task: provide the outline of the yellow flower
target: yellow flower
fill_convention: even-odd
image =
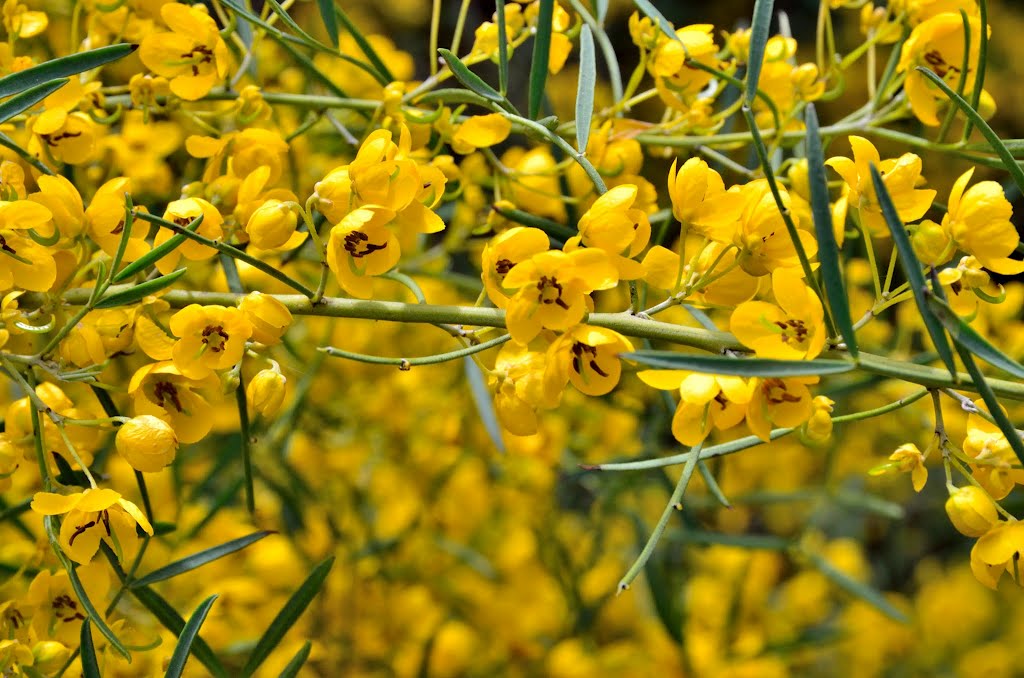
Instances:
[[[327,258],[329,266],[346,292],[354,297],[366,299],[372,297],[372,278],[387,272],[396,265],[402,253],[395,233],[387,226],[396,218],[393,211],[374,205],[369,205],[350,212],[331,231],[327,247]]]
[[[729,328],[740,342],[753,349],[758,357],[788,360],[811,360],[821,353],[825,342],[824,314],[821,302],[810,288],[805,284],[800,270],[777,268],[772,275],[773,290],[776,303],[760,301],[749,301],[741,304],[732,312]]]
[[[83,230],[85,226],[84,205],[80,194],[75,186],[66,178],[59,175],[54,176],[42,175],[35,180],[40,190],[30,195],[28,199],[40,204],[49,210],[54,224],[63,238],[73,238],[78,236]]]
[[[567,383],[572,383],[578,390],[587,395],[596,396],[607,394],[618,384],[621,373],[620,353],[632,351],[634,347],[628,339],[613,330],[585,325],[578,325],[563,334],[551,344],[546,354],[546,367],[544,377],[544,386],[548,400],[557,402]]]
[[[44,32],[48,25],[48,18],[46,13],[41,11],[30,11],[26,5],[20,3],[16,0],[4,0],[2,11],[4,27],[8,34],[9,39],[24,39],[34,37]]]
[[[815,396],[812,402],[814,411],[811,417],[804,426],[803,434],[807,441],[814,444],[823,444],[829,440],[833,431],[833,423],[831,415],[835,402],[826,396]]]
[[[618,282],[616,270],[605,251],[589,248],[571,252],[553,251],[541,252],[516,265],[505,277],[504,287],[519,290],[508,302],[506,320],[508,329],[514,340],[526,345],[544,329],[566,330],[580,322],[588,310],[589,292],[614,287]]]
[[[974,256],[964,256],[956,267],[947,267],[938,272],[939,283],[946,289],[946,296],[950,306],[956,313],[969,322],[977,315],[979,298],[991,304],[1001,303],[1006,297],[1006,291],[1003,286],[995,282]]]
[[[818,377],[795,377],[791,378],[766,378],[758,380],[746,416],[747,423],[753,433],[766,442],[770,440],[771,427],[798,427],[807,421],[814,412],[813,399],[807,386],[818,382]]]
[[[870,475],[880,475],[888,471],[907,472],[911,473],[912,484],[916,492],[920,492],[926,484],[928,472],[924,464],[925,458],[915,443],[908,443],[899,446],[889,457],[889,463],[883,464],[868,471]]]
[[[219,33],[216,23],[207,13],[202,5],[188,5],[173,2],[162,5],[160,15],[171,31],[153,33],[143,38],[138,55],[145,66],[160,76],[170,79],[170,88],[173,93],[185,100],[192,101],[202,98],[227,74],[229,53]]]
[[[962,446],[964,452],[972,458],[971,469],[975,478],[984,489],[997,501],[1002,499],[1010,493],[1016,484],[1024,484],[1024,469],[1021,469],[1016,456],[1001,429],[977,414],[971,413],[968,417],[966,428],[966,437]],[[981,411],[986,411],[985,403],[980,399],[973,404]]]
[[[960,12],[946,12],[936,15],[917,25],[903,45],[897,69],[898,73],[906,73],[904,90],[914,115],[925,125],[939,126],[938,112],[940,105],[947,103],[948,99],[926,76],[916,70],[919,65],[928,68],[941,78],[955,92],[960,84],[965,53],[964,24]],[[968,70],[964,85],[965,93],[972,90],[977,72],[980,46],[980,20],[974,16],[968,16],[970,40],[970,52],[967,64]]]
[[[566,252],[575,249],[581,241],[585,247],[598,248],[605,251],[617,269],[619,280],[634,280],[644,275],[643,265],[633,259],[647,246],[651,233],[651,225],[645,212],[632,206],[637,198],[637,185],[623,184],[610,189],[599,197],[589,209],[578,220],[579,235],[566,243]]]
[[[278,369],[264,369],[256,374],[246,387],[246,394],[249,410],[258,414],[267,419],[274,418],[283,403],[286,392],[286,384],[287,380]]]
[[[1024,523],[1018,521],[997,523],[977,541],[972,549],[970,559],[972,570],[979,581],[995,590],[1002,575],[1005,571],[1021,586],[1024,582],[1021,578],[1023,570],[1018,563],[1024,550]]]
[[[275,297],[254,291],[245,296],[239,301],[238,306],[252,325],[252,340],[265,345],[270,346],[278,343],[293,320],[293,316],[287,307]]]
[[[674,160],[668,175],[668,188],[674,216],[680,223],[702,235],[721,243],[731,243],[738,228],[738,222],[743,206],[734,194],[726,192],[721,176],[702,159],[695,157],[687,160],[678,170]]]
[[[231,368],[242,359],[246,343],[252,333],[252,326],[244,313],[240,309],[215,305],[204,306],[192,304],[179,311],[170,318],[169,327],[178,339],[172,350],[174,364],[185,377],[196,380],[203,379],[216,371]]]
[[[698,24],[683,27],[675,31],[676,39],[670,38],[659,33],[657,45],[652,52],[647,62],[648,71],[654,76],[659,87],[659,91],[664,90],[668,98],[689,104],[712,79],[712,74],[686,64],[688,58],[708,66],[717,67],[718,62],[716,58],[717,48],[713,39],[714,26],[710,24]]]
[[[905,223],[913,221],[923,216],[931,206],[936,194],[936,190],[916,188],[923,182],[921,158],[915,154],[907,153],[895,159],[881,160],[877,150],[867,139],[857,136],[850,136],[849,140],[853,151],[854,160],[843,157],[831,157],[824,163],[833,168],[843,179],[849,188],[848,203],[850,208],[857,210],[862,226],[875,236],[888,236],[889,229],[881,212],[874,189],[869,166],[873,163],[882,175],[883,181],[901,220]]]
[[[962,534],[969,537],[980,537],[990,530],[998,521],[998,513],[994,503],[987,493],[982,489],[972,485],[951,489],[945,508],[949,518],[955,528]]]
[[[490,147],[502,142],[508,137],[511,130],[511,123],[505,116],[496,113],[486,115],[470,117],[460,125],[451,140],[452,150],[460,154],[468,154],[479,148]]]
[[[557,403],[548,400],[544,387],[543,378],[546,362],[545,353],[530,350],[527,346],[511,341],[502,346],[495,361],[495,365],[489,379],[492,386],[497,385],[495,397],[495,413],[503,428],[513,435],[524,436],[536,434],[538,427],[537,409],[554,407]]]
[[[97,190],[84,214],[87,231],[91,239],[98,244],[104,252],[113,257],[119,247],[125,227],[125,193],[132,192],[131,181],[125,177],[117,177],[106,182]],[[124,252],[123,261],[128,262],[134,261],[148,252],[150,248],[146,241],[149,229],[148,224],[137,219],[133,221]]]
[[[115,439],[117,451],[135,470],[145,472],[157,472],[174,461],[178,447],[178,440],[171,426],[163,420],[152,415],[140,415],[126,422],[118,429]]]
[[[297,215],[293,206],[276,199],[271,199],[266,201],[252,213],[246,224],[245,229],[253,246],[262,249],[274,249],[281,248],[287,245],[294,234],[297,224]]]
[[[517,264],[528,259],[534,255],[549,250],[549,238],[544,232],[537,228],[517,226],[502,232],[492,238],[484,248],[482,255],[481,277],[489,299],[500,309],[506,308],[510,295],[504,291],[504,280],[509,271]]]
[[[120,557],[124,545],[136,541],[136,524],[152,537],[154,530],[146,517],[135,504],[122,498],[119,493],[111,489],[93,489],[67,495],[44,492],[39,492],[34,495],[31,507],[34,511],[45,516],[67,514],[61,524],[59,542],[64,553],[73,560],[81,564],[89,563],[99,548],[100,542],[105,541]]]
[[[203,380],[194,380],[184,376],[170,360],[142,366],[133,376],[129,384],[128,391],[137,414],[151,414],[169,422],[179,442],[189,444],[201,440],[212,428],[212,406],[197,390],[203,390],[210,393],[216,393],[220,386],[219,380],[212,375]]]
[[[700,443],[709,435],[712,429],[726,430],[742,422],[747,413],[747,409],[753,397],[756,380],[732,376],[714,375],[677,370],[645,370],[638,373],[639,378],[648,385],[661,390],[679,390],[680,398],[671,426],[673,436],[681,443],[691,447]]]
[[[743,206],[739,222],[739,227],[734,234],[733,241],[740,249],[739,264],[746,273],[753,276],[764,276],[779,267],[799,267],[799,259],[795,247],[788,234],[784,221],[766,180],[761,179],[730,188],[728,193]],[[812,257],[817,251],[817,240],[808,232],[798,228],[798,235],[808,257]],[[790,200],[788,192],[780,188],[783,205],[789,208]]]
[[[45,150],[54,160],[74,165],[83,163],[90,159],[96,147],[98,132],[97,126],[87,114],[79,111],[70,112],[61,108],[50,108],[32,120],[31,127],[35,138],[29,148],[32,152]]]
[[[196,233],[212,240],[220,239],[223,235],[223,218],[219,211],[209,202],[201,198],[186,198],[170,202],[162,217],[181,226],[187,226],[201,214],[203,219]],[[158,261],[156,266],[160,272],[165,274],[174,270],[182,256],[191,261],[200,261],[216,256],[216,250],[187,238],[183,243]],[[175,235],[170,229],[160,228],[154,239],[154,247],[158,247]]]
[[[1014,252],[1020,240],[1016,227],[1010,220],[1012,208],[1000,185],[994,181],[983,181],[966,188],[975,169],[971,168],[959,177],[951,190],[943,225],[961,249],[977,258],[986,269],[1005,275],[1014,275],[1024,272],[1024,262],[1010,259],[1009,255]]]

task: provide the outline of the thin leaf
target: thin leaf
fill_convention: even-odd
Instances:
[[[274,619],[253,650],[241,673],[245,677],[252,676],[298,619],[312,600],[317,595],[333,565],[335,558],[331,556],[316,566],[309,576],[287,602]]]
[[[1024,464],[1024,444],[1019,433],[1009,419],[990,386],[974,360],[971,352],[960,343],[956,343],[956,349],[966,369],[996,424],[1007,440],[1021,464]]]
[[[977,110],[980,104],[981,97],[984,87],[988,55],[988,23],[987,0],[978,0],[978,23],[983,28],[979,32],[978,66],[970,103],[972,109]],[[969,119],[965,125],[961,140],[966,140],[971,136],[973,129],[973,122]]]
[[[529,81],[528,117],[534,120],[538,119],[544,95],[549,66],[554,4],[554,0],[538,0],[539,8]]]
[[[853,362],[841,360],[826,359],[808,360],[782,360],[751,358],[734,358],[726,356],[712,356],[687,354],[670,351],[647,350],[619,354],[622,358],[660,369],[685,370],[702,373],[748,377],[788,377],[822,375],[843,373],[853,370],[856,366]]]
[[[0,104],[0,124],[29,109],[69,82],[67,78],[59,78],[35,86],[28,89]]]
[[[751,28],[749,48],[749,56],[747,62],[745,101],[746,105],[751,106],[757,93],[760,74],[763,64],[773,11],[774,0],[756,0]]]
[[[132,588],[146,587],[160,581],[172,578],[196,569],[230,554],[239,551],[256,542],[274,533],[274,531],[262,530],[245,536],[195,553],[156,570],[130,584]]]
[[[185,628],[185,621],[169,603],[149,587],[144,587],[136,589],[130,589],[131,594],[145,607],[149,610],[164,627],[176,635],[180,635]],[[198,659],[215,678],[226,678],[226,671],[212,650],[201,637],[196,636],[190,645],[189,652]]]
[[[334,5],[334,0],[317,0],[318,6],[323,23],[331,43],[335,48],[339,48],[339,32],[337,18]]]
[[[346,29],[355,41],[372,66],[376,69],[384,80],[384,84],[392,82],[395,78],[387,66],[384,60],[378,54],[369,41],[351,20],[341,7],[336,7],[337,15]]]
[[[101,676],[92,635],[90,621],[87,619],[82,622],[80,633],[80,659],[83,678],[101,678]]]
[[[609,0],[596,0],[595,4],[596,16],[595,17],[599,24],[603,24],[607,15],[609,4]]]
[[[683,530],[676,533],[672,533],[668,537],[672,542],[677,543],[706,545],[723,545],[754,550],[769,550],[786,551],[792,546],[792,542],[786,538],[770,535],[748,534],[727,534],[697,530]]]
[[[930,297],[928,301],[934,314],[947,330],[955,342],[993,366],[1003,370],[1019,378],[1024,379],[1024,366],[1003,353],[989,342],[953,311],[948,304],[934,297]]]
[[[199,631],[218,595],[214,594],[205,599],[195,610],[181,632],[165,673],[165,678],[179,678],[183,673],[193,643],[198,636]]]
[[[295,678],[308,658],[311,650],[311,642],[307,640],[300,649],[293,657],[281,672],[279,678]]]
[[[505,0],[496,0],[496,13],[498,36],[498,57],[499,79],[499,91],[502,96],[507,96],[508,91],[509,69],[509,58],[507,29],[507,25],[505,13]]]
[[[596,87],[596,63],[594,41],[592,32],[589,26],[584,23],[580,35],[580,60],[578,86],[576,102],[576,126],[577,148],[581,153],[585,153],[589,137],[594,105],[594,95]]]
[[[51,60],[27,69],[6,75],[0,79],[0,98],[10,96],[54,79],[67,77],[87,71],[107,63],[123,58],[136,50],[139,45],[123,43],[99,48]]]
[[[957,374],[949,342],[941,325],[929,308],[926,299],[925,281],[921,264],[914,252],[902,220],[898,215],[888,191],[876,166],[872,163],[870,169],[879,206],[892,234],[893,240],[898,252],[900,262],[912,291],[924,323],[938,354],[954,379]]]
[[[187,240],[187,236],[176,234],[138,259],[130,263],[113,277],[113,282],[120,282],[149,267],[169,254]],[[201,212],[197,217],[192,220],[185,228],[189,233],[195,233],[202,224],[204,216]]]
[[[814,553],[806,553],[807,558],[825,577],[855,597],[868,603],[893,620],[905,623],[908,621],[905,615],[884,597],[881,592],[869,586],[850,577],[836,568],[823,557]]]
[[[506,102],[505,98],[474,73],[455,55],[447,49],[439,48],[438,51],[457,80],[470,90],[490,101],[500,104]]]
[[[974,124],[986,139],[992,149],[999,157],[1020,191],[1024,194],[1024,169],[1015,161],[1013,156],[1007,147],[987,123],[968,102],[951,89],[945,82],[929,69],[917,66],[916,70],[920,72],[935,84],[952,102],[958,106],[970,122]]]
[[[307,32],[291,17],[283,6],[275,0],[265,0],[277,16],[302,39],[305,44],[323,51],[328,51],[326,47]]]
[[[843,279],[838,247],[833,228],[832,214],[829,205],[827,181],[817,115],[813,104],[809,104],[805,113],[807,156],[812,215],[819,247],[818,254],[827,301],[835,325],[841,333],[849,353],[855,360],[859,354]]]
[[[45,175],[52,176],[56,175],[56,172],[45,165],[40,160],[18,145],[15,141],[5,134],[0,131],[0,145],[14,152],[18,155],[26,162]]]
[[[470,356],[463,357],[463,362],[475,407],[482,423],[496,449],[503,454],[506,450],[501,433],[501,427],[498,421],[492,396],[479,366]]]
[[[100,309],[122,306],[137,302],[146,296],[154,294],[170,286],[186,273],[187,269],[183,268],[171,273],[119,291],[102,298],[95,304],[95,308]]]

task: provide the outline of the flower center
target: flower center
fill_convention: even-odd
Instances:
[[[768,378],[762,383],[761,388],[762,393],[767,401],[772,404],[793,403],[801,401],[799,397],[788,393],[787,387],[784,381],[778,378]]]
[[[202,331],[202,343],[209,347],[211,351],[218,353],[223,351],[226,343],[229,339],[229,335],[224,330],[222,325],[208,326]]]
[[[785,321],[775,321],[775,325],[781,329],[781,338],[783,342],[788,344],[791,340],[798,344],[802,343],[807,339],[809,332],[803,320],[790,318]]]
[[[562,298],[563,288],[554,276],[541,276],[540,280],[537,284],[537,289],[539,290],[538,301],[544,304],[556,304],[567,311],[570,307]]]
[[[166,408],[166,401],[168,398],[179,413],[184,411],[176,388],[172,383],[165,381],[160,381],[155,384],[154,392],[157,402],[160,406]]]
[[[361,231],[353,231],[344,236],[344,249],[354,258],[361,258],[387,247],[387,242],[380,244],[374,244],[369,242],[369,236],[365,233]]]
[[[61,621],[85,620],[86,617],[78,610],[78,603],[67,594],[61,594],[53,599],[52,606],[56,618]]]
[[[959,75],[961,69],[954,65],[948,64],[942,54],[937,49],[933,49],[924,54],[924,59],[936,74],[945,79],[948,73],[955,75]]]
[[[597,363],[597,348],[580,342],[575,342],[571,350],[573,357],[572,365],[575,372],[582,375],[584,364],[602,377],[607,378],[609,374],[602,370]]]
[[[504,277],[516,264],[507,258],[503,258],[496,262],[495,266],[495,270],[498,275]]]

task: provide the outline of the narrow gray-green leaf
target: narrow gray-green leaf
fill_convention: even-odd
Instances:
[[[576,102],[576,124],[577,148],[582,153],[586,152],[592,119],[596,84],[596,62],[594,41],[592,32],[589,26],[584,23],[580,35],[580,60],[578,86]]]
[[[479,366],[470,356],[465,356],[463,362],[467,378],[475,407],[482,423],[497,451],[502,453],[506,451],[495,409],[492,395],[486,383],[482,372]]]
[[[26,162],[43,174],[50,176],[56,175],[56,172],[47,166],[20,146],[15,141],[5,134],[0,131],[0,145],[12,151],[18,155]]]
[[[38,65],[0,78],[0,98],[10,96],[54,79],[67,77],[87,71],[107,63],[123,58],[136,50],[139,46],[135,44],[120,43],[50,60]]]
[[[543,100],[549,68],[550,52],[554,4],[554,0],[539,0],[539,8],[529,81],[528,117],[534,120],[538,118]]]
[[[241,676],[250,677],[266,659],[297,620],[320,590],[336,558],[331,556],[316,566],[308,577],[282,608],[253,649],[241,673]]]
[[[757,92],[760,74],[763,64],[773,11],[774,0],[756,0],[751,28],[746,78],[745,102],[748,106],[752,105]]]
[[[505,12],[505,0],[496,0],[496,13],[498,36],[498,58],[499,80],[499,91],[502,96],[507,96],[508,92],[509,70],[509,52],[508,47],[507,24]]]
[[[505,102],[505,98],[469,69],[457,56],[447,49],[439,48],[438,51],[457,80],[470,90],[490,101],[501,104]]]
[[[748,377],[788,377],[836,374],[853,370],[856,366],[853,362],[829,359],[805,360],[782,360],[684,354],[671,351],[658,351],[652,350],[619,354],[622,358],[659,369],[687,370],[702,373]]]
[[[598,23],[603,25],[609,8],[609,0],[595,0],[596,19]]]
[[[128,265],[113,277],[113,282],[120,282],[145,269],[154,264],[184,243],[187,237],[180,234],[176,234],[146,254]],[[201,213],[185,227],[188,232],[195,233],[203,222],[204,215]]]
[[[83,678],[101,678],[97,657],[91,630],[91,625],[88,618],[81,623],[80,636],[80,659]]]
[[[48,81],[30,88],[0,104],[0,123],[5,122],[34,106],[52,93],[64,86],[68,81],[67,77]]]
[[[878,202],[891,233],[898,252],[900,262],[912,291],[923,321],[938,354],[955,380],[957,372],[950,345],[942,326],[931,311],[925,296],[931,292],[925,290],[925,280],[922,271],[922,266],[913,250],[902,219],[898,215],[890,195],[876,166],[872,162],[870,169]]]
[[[970,103],[974,110],[978,109],[984,87],[988,56],[988,23],[987,0],[978,0],[978,23],[983,28],[979,32],[978,66]],[[962,138],[965,142],[971,136],[973,129],[973,122],[968,120],[965,125]]]
[[[339,46],[339,33],[337,17],[334,5],[334,0],[317,0],[318,8],[326,31],[331,44],[337,49]]]
[[[205,599],[195,610],[181,632],[165,673],[165,678],[180,678],[187,662],[192,644],[198,636],[199,631],[218,595],[214,594]]]
[[[111,308],[128,305],[137,302],[145,297],[156,293],[170,286],[186,273],[187,269],[183,268],[171,273],[101,298],[94,306],[98,309]]]
[[[929,69],[922,67],[915,68],[935,84],[951,101],[959,107],[969,121],[974,124],[986,139],[993,150],[999,157],[1020,191],[1024,194],[1024,170],[1014,159],[1012,154],[994,131],[970,104],[949,87],[945,82]]]
[[[148,586],[136,589],[129,589],[131,594],[147,609],[151,612],[162,625],[173,634],[180,635],[185,626],[186,622],[170,604]],[[189,649],[190,653],[198,659],[215,678],[226,678],[227,673],[213,651],[200,636],[196,636]]]
[[[947,330],[955,342],[993,366],[1003,370],[1019,378],[1024,380],[1024,366],[1003,353],[993,345],[961,318],[948,305],[935,297],[930,297],[929,303],[935,315]]]
[[[834,232],[828,193],[827,181],[817,115],[813,104],[808,104],[805,114],[808,173],[812,215],[819,247],[818,254],[825,293],[834,324],[842,335],[848,351],[853,358],[857,359],[858,349],[844,284],[838,244]]]
[[[311,642],[307,640],[300,649],[293,657],[281,672],[279,678],[295,678],[307,660],[311,650]]]
[[[240,538],[200,551],[160,568],[141,578],[131,583],[132,588],[145,587],[160,581],[166,580],[196,569],[225,556],[241,550],[275,532],[263,530],[255,532]]]
[[[893,620],[906,623],[908,621],[905,615],[888,601],[881,592],[869,586],[850,577],[836,568],[828,561],[820,555],[813,553],[807,553],[806,555],[812,564],[827,578],[844,590],[855,597],[868,603]]]

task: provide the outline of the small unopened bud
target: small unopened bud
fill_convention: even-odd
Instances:
[[[277,369],[265,369],[256,374],[246,387],[246,395],[249,408],[251,412],[255,412],[267,419],[271,419],[278,413],[284,400],[286,389],[286,379]]]
[[[32,667],[37,674],[48,675],[56,672],[67,660],[71,654],[71,650],[60,642],[54,641],[39,641],[32,648],[32,653],[34,661]]]
[[[117,451],[136,470],[144,472],[158,472],[174,460],[178,447],[178,440],[172,427],[163,420],[151,415],[140,415],[128,421],[119,428],[115,440]]]
[[[295,231],[297,224],[297,215],[291,206],[279,200],[271,199],[266,201],[252,213],[245,228],[253,246],[262,249],[273,249],[283,246],[289,239]]]
[[[945,505],[946,511],[954,527],[962,534],[969,537],[979,537],[985,534],[994,525],[998,522],[997,510],[993,501],[983,489],[972,485],[959,488],[953,488]]]
[[[954,243],[951,235],[946,228],[931,220],[925,220],[916,226],[911,237],[911,243],[915,253],[923,264],[937,266],[947,262],[953,254],[954,248]]]
[[[284,304],[273,296],[263,294],[259,292],[252,292],[240,300],[238,306],[249,321],[253,329],[251,337],[254,341],[268,346],[277,344],[293,320],[292,314]]]

